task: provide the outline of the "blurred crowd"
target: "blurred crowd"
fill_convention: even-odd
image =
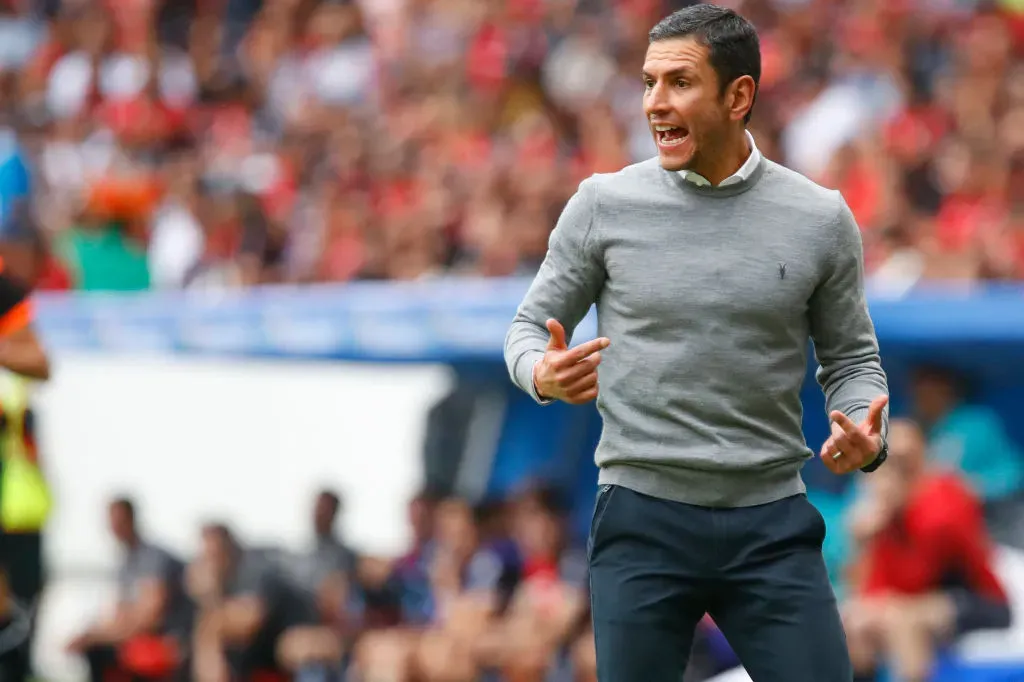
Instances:
[[[468,499],[428,489],[408,504],[410,547],[402,557],[369,557],[347,543],[339,529],[343,505],[339,494],[325,489],[314,500],[306,547],[300,552],[250,544],[224,524],[212,522],[201,529],[194,558],[176,557],[149,535],[130,498],[117,498],[109,504],[109,525],[123,552],[116,601],[67,647],[88,663],[93,682],[124,680],[224,682],[596,682],[594,641],[590,624],[586,546],[571,527],[571,503],[566,491],[543,481],[526,481],[505,499]],[[924,681],[944,645],[974,631],[1008,629],[1012,621],[1014,577],[1000,574],[996,546],[1024,548],[1024,455],[993,410],[970,401],[970,386],[955,374],[941,368],[921,368],[915,375],[909,416],[893,418],[889,436],[890,460],[875,475],[858,477],[838,514],[823,507],[830,543],[846,543],[840,553],[825,553],[840,602],[858,682],[874,679],[881,666],[889,666],[899,680]],[[739,663],[711,616],[701,622],[685,682],[700,682]]]
[[[593,680],[593,646],[588,636],[585,558],[567,543],[566,506],[555,489],[534,486],[509,500],[478,503],[422,492],[408,506],[413,543],[406,555],[389,559],[361,556],[336,530],[342,500],[326,489],[315,498],[308,550],[300,553],[247,545],[225,525],[212,523],[202,528],[199,553],[187,564],[145,534],[130,498],[118,498],[109,505],[109,527],[123,549],[117,600],[107,614],[68,644],[68,650],[86,658],[93,682],[130,675],[149,680],[249,681],[294,679],[302,682],[434,680],[476,680],[486,669],[510,681],[545,680],[550,668],[568,671],[574,667]]]
[[[686,0],[1,0],[0,5],[0,236],[9,265],[42,288],[114,289],[231,287],[259,283],[423,278],[447,271],[497,277],[536,269],[559,210],[582,178],[653,156],[654,150],[641,110],[640,68],[651,24]],[[843,192],[864,231],[868,266],[880,286],[903,290],[922,278],[1021,278],[1024,269],[1024,12],[1014,0],[729,0],[760,29],[764,68],[751,128],[762,153]]]

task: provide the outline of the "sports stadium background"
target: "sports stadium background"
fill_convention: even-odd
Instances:
[[[582,178],[647,158],[655,152],[640,110],[640,68],[650,25],[683,2],[651,0],[0,0],[0,247],[7,269],[38,289],[40,328],[55,357],[55,378],[36,398],[38,454],[53,488],[56,506],[45,534],[49,585],[38,612],[37,671],[48,679],[77,679],[81,662],[62,651],[67,639],[102,606],[118,560],[105,529],[105,503],[118,493],[133,496],[146,537],[188,559],[198,548],[201,523],[224,520],[249,545],[300,552],[310,543],[313,495],[322,486],[342,493],[344,537],[357,552],[383,560],[404,555],[415,535],[405,522],[406,505],[418,491],[468,500],[489,532],[529,490],[555,488],[562,503],[544,507],[566,516],[573,550],[585,536],[597,476],[589,457],[601,425],[593,408],[537,407],[510,388],[501,363],[501,339],[562,205]],[[969,405],[987,416],[982,451],[1003,462],[1024,454],[1024,34],[1024,5],[1016,0],[738,0],[730,3],[757,24],[765,65],[751,129],[763,154],[843,192],[863,231],[872,308],[893,390],[893,414],[915,415],[912,371],[922,364],[955,372]],[[1024,637],[1019,628],[958,644],[943,665],[948,680],[1016,680],[1024,677]],[[812,460],[804,475],[830,527],[826,553],[840,595],[854,554],[844,523],[855,481],[834,479]],[[804,400],[807,441],[816,449],[828,429],[817,387],[809,377]],[[999,560],[1004,579],[1018,600],[1024,580],[1011,522]],[[732,663],[711,632],[704,645],[705,675]],[[567,680],[578,674],[570,651],[549,674]],[[594,332],[591,317],[575,340]]]

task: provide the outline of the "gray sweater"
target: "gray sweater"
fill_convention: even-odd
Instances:
[[[771,502],[804,491],[799,469],[812,454],[803,437],[800,391],[807,367],[808,338],[813,340],[828,411],[839,410],[860,424],[872,399],[889,392],[864,294],[862,248],[859,230],[841,195],[765,159],[745,181],[726,187],[697,187],[652,159],[613,173],[587,178],[566,206],[550,239],[548,253],[518,312],[506,338],[505,359],[514,382],[537,399],[531,373],[549,340],[544,321],[554,317],[571,333],[595,302],[600,335],[611,339],[599,370],[599,407],[604,429],[596,454],[602,484],[617,484],[654,497],[710,507],[741,507]]]

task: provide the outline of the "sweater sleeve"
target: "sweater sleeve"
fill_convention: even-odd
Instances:
[[[832,246],[826,260],[824,276],[811,298],[809,308],[810,331],[818,364],[816,378],[825,393],[827,411],[839,410],[857,424],[865,420],[870,403],[877,397],[888,394],[887,381],[881,363],[877,339],[866,301],[864,281],[863,250],[860,231],[849,208],[840,195],[838,212],[831,224]],[[883,414],[883,438],[888,430],[888,407]]]
[[[584,181],[566,205],[550,237],[547,254],[521,305],[506,336],[504,354],[509,373],[514,383],[540,403],[549,403],[537,395],[533,380],[533,367],[543,357],[549,337],[545,324],[550,317],[558,320],[565,329],[568,340],[597,298],[605,278],[603,262],[592,252],[590,239],[594,221],[596,191],[593,178]]]

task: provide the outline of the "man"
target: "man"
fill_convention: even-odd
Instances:
[[[983,503],[987,526],[996,542],[1024,549],[1024,453],[1007,432],[1000,416],[989,406],[971,403],[966,399],[969,389],[967,378],[940,367],[920,367],[914,372],[911,390],[915,415],[926,431],[930,456],[934,464],[963,474]]]
[[[993,569],[992,550],[980,503],[958,474],[930,468],[926,460],[924,435],[913,422],[893,421],[890,430],[890,463],[869,484],[853,515],[852,531],[862,545],[861,579],[857,597],[845,606],[844,617],[858,680],[875,680],[874,667],[882,661],[892,661],[897,678],[906,682],[923,682],[931,676],[935,648],[957,636],[979,629],[999,629],[1009,627],[1011,615],[1005,592]]]
[[[481,672],[475,655],[480,636],[508,602],[519,581],[521,571],[481,532],[481,511],[462,499],[450,498],[438,503],[435,510],[434,536],[422,559],[422,565],[401,574],[403,597],[403,628],[373,633],[362,639],[355,656],[355,673],[361,679],[422,680],[426,682],[476,680]]]
[[[72,640],[67,647],[70,652],[86,656],[90,671],[90,680],[100,682],[116,671],[124,672],[127,648],[145,641],[152,644],[150,651],[159,651],[162,658],[177,668],[187,647],[193,611],[184,589],[184,564],[165,550],[146,541],[138,530],[134,503],[129,498],[117,498],[109,504],[108,515],[111,532],[124,552],[123,562],[118,572],[118,593],[116,605],[111,617],[92,626]]]
[[[278,647],[282,636],[289,628],[310,624],[315,618],[306,599],[286,581],[272,552],[254,549],[244,550],[230,530],[220,523],[203,527],[201,553],[187,571],[188,591],[199,608],[194,635],[193,660],[193,679],[213,682],[247,678],[261,674],[281,675]]]
[[[43,577],[41,535],[38,529],[4,529],[0,519],[0,680],[18,682],[28,676],[34,603],[42,587]],[[49,377],[49,359],[32,325],[33,313],[28,290],[4,271],[0,260],[0,367],[22,377],[44,380]],[[0,452],[0,492],[4,487],[4,462],[11,453]],[[22,430],[29,436],[32,429],[28,419],[23,419]],[[33,451],[29,444],[25,444],[30,455]]]
[[[585,180],[567,204],[550,239],[548,254],[507,335],[505,355],[514,382],[541,402],[560,400],[575,404],[596,400],[605,426],[596,454],[600,487],[589,540],[592,605],[600,682],[679,682],[698,621],[709,612],[755,681],[848,682],[852,675],[842,625],[821,553],[826,527],[806,497],[799,470],[810,455],[802,433],[799,391],[804,378],[808,337],[814,341],[833,431],[819,455],[837,475],[877,466],[884,458],[887,386],[865,300],[860,233],[842,197],[762,157],[744,128],[756,96],[760,71],[759,42],[753,27],[729,9],[697,4],[672,14],[653,28],[643,70],[644,109],[659,152],[658,158]],[[566,338],[596,301],[600,337],[569,350]],[[603,359],[600,393],[596,368]]]
[[[567,662],[561,654],[572,645],[589,619],[587,612],[588,602],[585,591],[586,563],[568,548],[566,506],[559,492],[553,488],[539,487],[526,491],[516,502],[512,522],[514,537],[524,560],[523,579],[513,596],[504,617],[490,625],[481,640],[478,656],[485,667],[500,670],[506,682],[529,682],[551,678]]]
[[[297,673],[300,680],[317,680],[335,677],[343,661],[343,650],[347,639],[355,634],[354,623],[349,617],[350,592],[355,588],[356,553],[342,542],[336,528],[338,517],[342,507],[340,495],[325,489],[316,496],[313,513],[314,546],[292,563],[292,581],[307,602],[311,616],[311,623],[290,628],[282,634],[279,650],[279,661],[284,668]]]
[[[297,572],[296,579],[305,586],[322,585],[326,582],[333,583],[336,589],[339,582],[351,579],[356,570],[357,554],[341,540],[336,526],[341,509],[341,500],[338,494],[332,491],[324,490],[317,494],[314,504],[313,515],[314,545],[311,550],[302,556],[295,567]]]

